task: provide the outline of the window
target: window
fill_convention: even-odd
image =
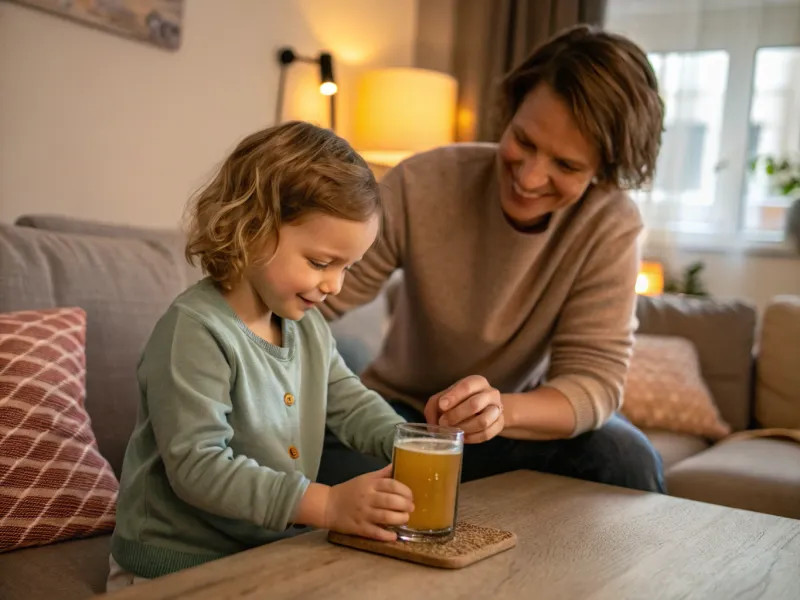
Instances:
[[[788,200],[774,192],[766,175],[748,168],[754,156],[800,154],[800,0],[748,0],[734,3],[727,0],[609,0],[605,28],[626,35],[645,49],[656,74],[665,106],[665,126],[653,189],[634,194],[649,230],[648,240],[657,243],[661,237],[665,242],[700,247],[783,243]]]
[[[729,55],[723,51],[700,51],[694,52],[649,53],[648,57],[658,78],[665,107],[664,133],[656,171],[656,177],[651,191],[637,193],[636,198],[642,208],[667,229],[682,232],[708,232],[712,226],[713,209],[717,199],[717,166],[719,162],[722,119],[727,83]]]
[[[748,147],[749,159],[767,155],[776,156],[797,155],[800,151],[800,47],[772,47],[757,49],[755,60],[753,90],[750,108],[750,121]],[[748,170],[744,194],[745,209],[744,229],[749,238],[767,241],[778,241],[782,239],[786,213],[789,203],[787,198],[775,193],[762,169],[752,173]]]

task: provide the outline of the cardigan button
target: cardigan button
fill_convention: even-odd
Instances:
[[[290,446],[288,450],[289,454],[289,456],[293,459],[298,459],[299,457],[299,453],[298,449],[294,446]]]
[[[284,396],[284,401],[287,407],[288,406],[292,406],[295,402],[295,397],[290,393],[286,393]]]

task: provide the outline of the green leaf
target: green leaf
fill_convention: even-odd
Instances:
[[[787,182],[782,186],[781,191],[783,195],[789,195],[796,189],[800,188],[800,182],[797,178],[793,178]]]

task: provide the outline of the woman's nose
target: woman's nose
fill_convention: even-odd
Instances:
[[[525,191],[535,191],[547,185],[549,178],[546,162],[542,157],[536,156],[534,157],[527,157],[518,167],[515,176],[518,185]]]

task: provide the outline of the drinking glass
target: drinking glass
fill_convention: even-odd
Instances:
[[[415,508],[407,524],[394,528],[402,541],[445,541],[451,538],[455,528],[462,463],[464,432],[460,429],[435,425],[404,423],[396,426],[393,455],[393,478],[409,487],[412,491]]]

